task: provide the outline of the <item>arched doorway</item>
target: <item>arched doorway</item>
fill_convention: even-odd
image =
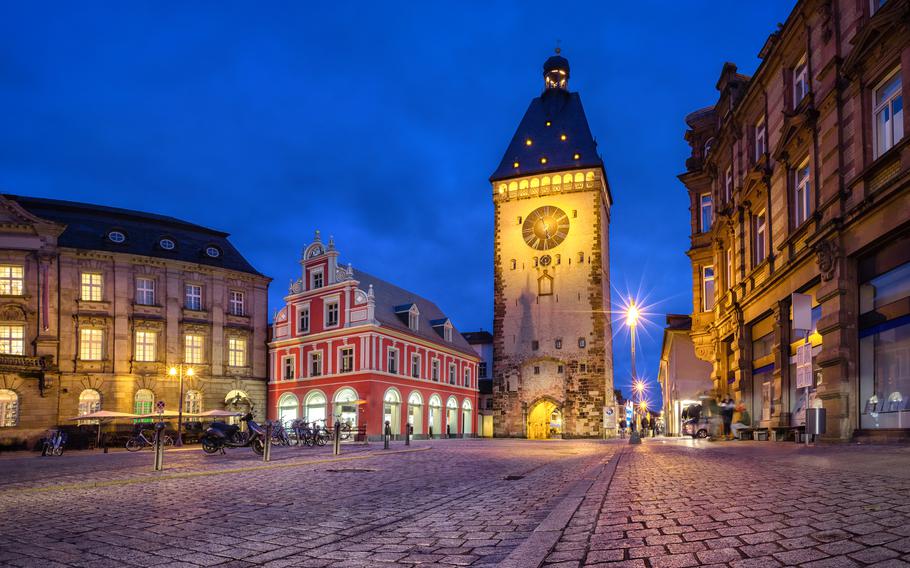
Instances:
[[[447,411],[446,416],[447,434],[450,436],[457,436],[459,431],[458,426],[458,405],[457,401],[454,397],[450,397],[447,401],[446,408]]]
[[[419,392],[415,391],[410,394],[408,401],[408,422],[412,428],[412,433],[415,435],[423,435],[423,400]]]
[[[305,402],[305,421],[309,424],[319,421],[325,421],[326,417],[326,396],[320,391],[311,391],[306,395]]]
[[[441,399],[437,394],[433,394],[429,400],[428,435],[431,439],[434,435],[436,438],[441,437],[442,429],[442,404]]]
[[[462,403],[462,416],[463,432],[466,436],[472,434],[472,407],[471,403],[469,399],[464,399]]]
[[[383,429],[385,426],[385,422],[389,422],[392,436],[396,436],[400,434],[400,417],[401,397],[397,390],[393,388],[389,388],[384,395],[383,414]]]
[[[557,404],[548,399],[541,399],[532,405],[528,413],[527,434],[527,439],[541,439],[560,438],[562,434],[562,417],[561,410]]]
[[[281,422],[285,425],[298,419],[299,415],[299,402],[297,397],[292,393],[285,393],[279,398],[278,405],[278,416]]]
[[[334,398],[334,415],[340,420],[342,424],[346,423],[350,424],[352,430],[356,430],[358,423],[358,404],[357,406],[358,397],[357,393],[353,388],[345,387],[336,392]]]
[[[224,403],[226,410],[243,415],[252,412],[252,403],[247,393],[241,390],[231,390],[225,397]],[[229,423],[236,424],[239,422],[239,417],[229,417]]]

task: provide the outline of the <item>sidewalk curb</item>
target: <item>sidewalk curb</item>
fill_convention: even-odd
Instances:
[[[625,447],[613,455],[608,461],[593,468],[594,471],[574,483],[563,493],[562,497],[549,514],[534,530],[529,537],[497,565],[501,568],[539,568],[556,545],[574,515],[584,500],[589,490],[597,483],[602,482],[609,486],[620,459],[629,450]]]

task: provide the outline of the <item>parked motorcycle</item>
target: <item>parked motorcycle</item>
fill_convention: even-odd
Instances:
[[[252,413],[248,413],[240,419],[247,424],[247,432],[241,431],[240,426],[218,422],[213,423],[205,432],[200,440],[204,453],[213,454],[219,451],[224,452],[225,447],[251,447],[256,454],[262,455],[264,451],[265,439],[265,430],[252,419]]]

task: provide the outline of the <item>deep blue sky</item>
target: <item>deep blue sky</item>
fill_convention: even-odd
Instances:
[[[724,61],[734,61],[745,74],[755,71],[763,41],[788,14],[794,0],[746,2],[596,2],[588,4],[541,2],[425,3],[138,3],[6,4],[0,34],[0,192],[93,202],[166,214],[230,232],[235,245],[262,272],[274,278],[270,299],[273,312],[299,268],[296,260],[316,228],[335,236],[343,260],[435,300],[462,330],[492,327],[492,206],[488,181],[531,98],[542,90],[541,66],[559,39],[572,68],[571,89],[579,91],[608,171],[614,197],[611,262],[614,288],[620,292],[643,290],[654,307],[653,324],[641,340],[638,372],[653,380],[657,373],[663,314],[691,312],[691,278],[688,260],[688,200],[676,175],[683,171],[688,149],[683,139],[685,114],[716,101],[715,84]],[[620,333],[614,346],[616,383],[628,393],[628,336]]]

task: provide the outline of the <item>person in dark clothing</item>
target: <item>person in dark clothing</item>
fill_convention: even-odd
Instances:
[[[625,437],[627,425],[625,418],[619,422],[619,427],[621,438],[625,439]]]
[[[720,410],[723,426],[723,435],[726,440],[732,437],[732,433],[731,426],[735,408],[735,404],[731,398],[727,396],[720,402]]]
[[[649,426],[649,424],[648,420],[646,416],[642,416],[641,419],[641,433],[642,437],[646,437]]]

